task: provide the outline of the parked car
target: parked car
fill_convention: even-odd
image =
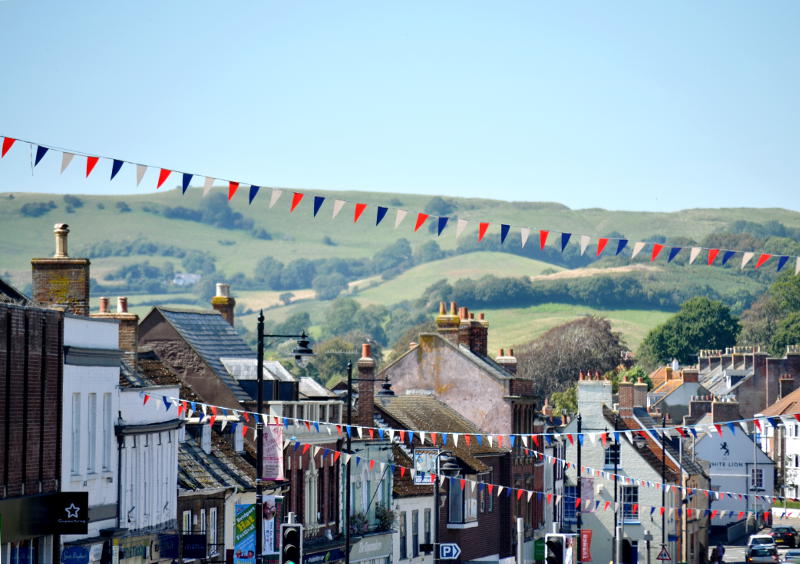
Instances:
[[[793,547],[797,547],[797,532],[795,528],[790,526],[778,526],[771,529],[771,535],[775,541],[776,544],[782,544],[786,546]]]
[[[781,561],[777,550],[774,546],[760,545],[756,544],[748,548],[745,557],[746,564],[774,564]]]
[[[789,563],[800,563],[800,550],[793,550],[789,549],[783,554],[783,558],[782,562]]]
[[[755,534],[748,537],[747,547],[748,551],[751,547],[758,546],[765,546],[769,547],[776,548],[775,539],[769,534]]]

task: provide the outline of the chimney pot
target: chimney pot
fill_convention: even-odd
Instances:
[[[484,313],[480,313],[479,316],[479,320],[485,320],[485,315]]]
[[[108,313],[109,299],[108,297],[100,297],[99,300],[99,309],[100,313]]]
[[[55,251],[54,258],[68,258],[68,254],[67,239],[69,232],[68,224],[62,223],[54,224],[55,244]]]
[[[230,285],[226,283],[216,283],[216,297],[223,297],[227,298],[230,297]]]
[[[510,348],[509,351],[509,356],[514,356],[514,352],[513,348]]]
[[[451,301],[450,304],[450,314],[453,315],[457,315],[457,305],[455,301]]]
[[[505,352],[504,349],[501,348],[499,352],[499,356],[501,357],[505,356]]]
[[[362,358],[371,358],[371,345],[368,343],[363,343],[362,346]]]
[[[469,319],[474,321],[475,317],[474,313],[470,313],[469,315]]]
[[[230,285],[226,283],[216,283],[216,295],[211,300],[212,307],[232,326],[234,326],[235,320],[234,318],[236,301],[230,294]]]
[[[440,301],[439,308],[439,313],[440,315],[444,315],[445,313],[445,303],[444,301]]]
[[[127,313],[127,297],[118,297],[117,300],[117,313]]]

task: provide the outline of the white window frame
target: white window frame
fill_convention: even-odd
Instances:
[[[93,392],[89,392],[87,401],[87,473],[91,474],[96,472],[97,452],[97,394]]]
[[[218,541],[217,536],[217,507],[213,507],[209,509],[209,522],[208,545],[209,548],[208,553],[212,556],[218,554],[219,550],[217,544]]]
[[[751,475],[750,486],[752,490],[764,490],[763,469],[761,468],[751,468]]]
[[[191,521],[192,517],[192,513],[191,510],[184,510],[182,514],[182,520],[181,533],[188,534],[192,532],[192,525]]]
[[[112,407],[112,398],[111,393],[107,392],[103,394],[103,458],[102,467],[104,471],[112,471],[112,455],[111,457],[113,434]]]
[[[80,475],[81,469],[80,465],[81,431],[81,394],[76,392],[72,394],[72,407],[71,414],[72,418],[71,427],[71,474],[75,476]]]
[[[639,522],[639,517],[638,512],[633,512],[633,506],[639,504],[639,490],[638,486],[622,486],[622,494],[623,522]]]

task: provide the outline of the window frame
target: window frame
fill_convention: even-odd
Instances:
[[[639,523],[639,517],[638,512],[633,512],[633,506],[639,504],[639,487],[634,485],[622,485],[622,517],[624,523]]]

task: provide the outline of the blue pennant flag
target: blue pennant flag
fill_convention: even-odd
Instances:
[[[383,206],[378,206],[377,209],[376,226],[380,224],[384,218],[388,210],[388,208]]]
[[[485,488],[486,487],[484,482],[479,482],[478,485],[479,492],[483,492]]]
[[[551,445],[553,441],[551,435],[547,434],[545,435],[544,435],[546,440],[549,446],[550,445]]]
[[[695,428],[694,427],[690,427],[689,429],[692,434],[694,438],[697,438],[697,432]]]
[[[506,488],[505,493],[506,497],[511,497],[512,488]]]
[[[182,176],[182,193],[185,194],[193,177],[193,174],[189,173],[183,173]]]
[[[562,233],[561,236],[561,251],[563,252],[565,249],[570,239],[571,235],[571,233]]]
[[[288,418],[283,418],[283,424],[285,428],[288,428],[289,424],[289,422]]]
[[[731,434],[735,435],[735,425],[733,422],[729,422],[728,425],[729,428],[731,432]]]
[[[542,500],[544,496],[543,492],[537,492],[537,498],[540,502]]]
[[[123,160],[114,159],[112,163],[112,168],[110,180],[113,180],[117,174],[120,170],[123,164]]]
[[[582,446],[584,442],[584,435],[583,433],[579,433],[577,436],[579,444]]]
[[[656,508],[657,507],[653,506],[650,511],[650,515],[653,516],[654,513]]]
[[[330,453],[331,452],[330,449],[326,448],[325,448],[323,452],[324,453],[323,456],[328,456]]]
[[[595,506],[594,511],[597,511],[601,502],[598,500],[595,501]]]
[[[772,418],[768,418],[768,420],[773,427],[777,427],[779,426],[781,422],[780,418],[776,417],[770,417]]]
[[[378,429],[380,439],[382,440],[384,437],[384,430],[381,428]]]
[[[197,411],[196,403],[194,402],[190,402],[190,404],[192,411]]]
[[[723,253],[722,263],[721,261],[722,266],[725,266],[728,261],[736,254],[736,252],[731,250],[726,250],[724,254]]]
[[[162,397],[163,402],[167,411],[169,410],[172,404],[171,404],[170,400],[166,397]]]
[[[294,445],[294,451],[296,451],[298,450],[300,446],[300,442],[298,441],[296,441]]]
[[[667,262],[671,262],[675,257],[680,252],[682,248],[680,247],[672,247],[669,254]]]
[[[447,224],[449,219],[450,218],[441,216],[438,218],[437,235],[437,236],[441,236],[441,235]]]
[[[37,166],[49,149],[40,145],[37,147],[35,159],[34,167]],[[113,172],[112,174],[112,180],[113,178]]]
[[[312,423],[317,433],[321,432],[320,431],[319,422],[315,421]]]
[[[250,187],[249,194],[249,204],[253,204],[252,203],[258,193],[260,189],[260,186],[255,185],[251,185]]]
[[[510,225],[506,224],[501,224],[501,228],[500,239],[501,245],[503,244],[508,234],[510,229]]]
[[[258,424],[260,419],[260,417],[258,413],[254,413],[251,415],[253,415],[255,423]]]
[[[619,443],[620,439],[620,433],[616,431],[614,433],[614,438],[616,443]]]
[[[510,444],[512,449],[514,448],[515,442],[515,435],[511,434],[513,435],[510,435]]]
[[[789,256],[781,256],[778,261],[777,270],[777,272],[780,272],[781,270],[785,265],[789,258]]]
[[[442,440],[444,445],[448,444],[447,443],[447,433],[442,433]]]
[[[628,241],[627,239],[619,239],[618,242],[617,249],[615,253],[615,255],[619,255],[622,251],[627,245]]]
[[[322,205],[326,198],[321,196],[316,196],[314,197],[313,208],[313,216],[316,217]]]
[[[482,446],[482,435],[478,434],[477,436],[476,434],[476,438],[479,446]]]
[[[409,444],[413,444],[413,440],[414,432],[410,430],[409,429],[408,434]]]
[[[360,463],[361,459],[359,456],[357,456],[355,457],[356,461],[356,466],[358,467]]]
[[[346,425],[346,432],[348,436],[348,437],[352,438],[352,430],[350,426],[348,425]]]
[[[456,480],[454,477],[450,477],[449,480],[449,486],[451,490],[452,491],[456,486]]]
[[[198,414],[198,423],[202,423],[204,419],[204,415],[202,412]]]

